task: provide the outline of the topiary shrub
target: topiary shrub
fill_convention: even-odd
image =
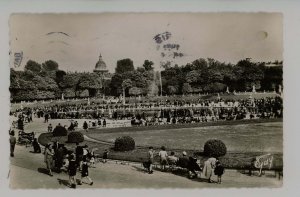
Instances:
[[[217,157],[223,156],[227,153],[227,149],[225,144],[220,140],[216,139],[211,139],[206,142],[204,146],[204,153],[206,156],[210,156]]]
[[[129,136],[124,136],[116,138],[115,143],[114,150],[119,151],[126,151],[133,150],[135,147],[135,142],[133,138]]]
[[[77,142],[79,143],[84,141],[84,137],[82,133],[80,132],[70,132],[68,136],[68,141],[66,142],[71,143],[77,143]]]
[[[62,126],[56,126],[53,131],[53,136],[67,136],[68,134],[67,129]]]

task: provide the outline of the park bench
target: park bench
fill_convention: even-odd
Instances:
[[[258,156],[252,160],[251,164],[243,170],[245,174],[247,170],[249,176],[253,175],[253,172],[257,171],[259,176],[265,175],[265,172],[268,171],[274,171],[276,178],[278,174],[278,176],[279,180],[282,176],[283,178],[283,169],[282,165],[274,165],[273,159],[273,155],[271,154],[267,154],[259,156]]]

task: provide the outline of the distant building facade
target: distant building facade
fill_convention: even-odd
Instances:
[[[97,91],[96,96],[101,96],[105,95],[106,84],[106,80],[107,81],[111,80],[111,76],[109,72],[108,71],[106,64],[103,59],[101,54],[99,55],[99,59],[95,66],[95,69],[92,71],[98,75],[101,81],[102,87],[101,89]]]

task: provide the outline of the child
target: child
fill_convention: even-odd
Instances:
[[[90,185],[93,185],[93,181],[92,180],[89,176],[88,169],[88,165],[86,157],[83,159],[82,166],[81,178],[79,184],[80,185],[82,184],[82,180],[85,178],[88,180]]]
[[[69,156],[70,155],[66,154],[63,159],[63,165],[61,169],[62,170],[65,172],[69,171],[68,170],[69,164]]]
[[[107,149],[106,148],[103,154],[103,163],[106,163],[108,158],[108,155],[109,153]]]
[[[149,174],[153,174],[153,170],[152,169],[154,161],[154,151],[152,146],[150,146],[149,149],[147,156],[148,157],[149,167],[148,172]]]
[[[95,155],[93,149],[88,155],[90,166],[94,168],[96,167],[95,162]]]
[[[218,182],[216,183],[221,184],[221,178],[224,173],[224,171],[225,171],[223,166],[222,165],[218,160],[216,163],[216,166],[214,172],[216,176],[217,174],[218,178]]]
[[[52,132],[52,125],[51,122],[48,126],[48,132]]]
[[[164,146],[163,147],[162,145],[161,150],[159,153],[160,160],[161,166],[161,170],[164,171],[165,171],[167,163],[168,163],[167,160],[168,155]]]
[[[76,188],[76,175],[77,167],[78,167],[77,163],[75,159],[75,155],[73,154],[71,154],[70,157],[69,165],[68,167],[69,179],[69,183],[71,187],[72,188]]]

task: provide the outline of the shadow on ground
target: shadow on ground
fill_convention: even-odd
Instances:
[[[137,171],[145,173],[149,173],[146,171],[148,170],[141,167],[133,166],[132,166],[135,170],[136,168],[136,172]]]
[[[165,173],[169,173],[174,174],[174,175],[183,177],[192,181],[200,182],[204,182],[208,183],[208,179],[204,178],[194,177],[196,178],[188,178],[188,172],[183,170],[178,169],[176,170],[172,170],[172,171],[170,170],[162,171],[159,169],[155,168],[155,171],[159,171]],[[146,168],[135,166],[131,166],[139,172],[148,173]],[[211,182],[214,183],[216,182]]]
[[[57,179],[59,184],[62,185],[69,187],[70,187],[69,182],[68,180],[60,179],[59,178]]]
[[[38,172],[44,174],[49,175],[49,170],[48,170],[44,168],[38,168]]]
[[[174,170],[171,172],[172,174],[186,178],[192,181],[200,182],[204,182],[208,183],[208,179],[204,178],[197,177],[193,178],[189,178],[188,176],[188,172],[186,171],[185,171],[178,169],[179,170]]]

